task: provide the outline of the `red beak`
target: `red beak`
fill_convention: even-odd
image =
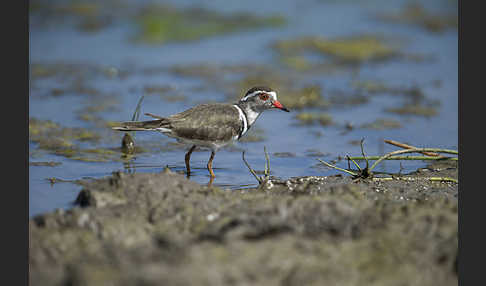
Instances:
[[[273,106],[276,108],[278,108],[284,111],[288,112],[291,110],[289,110],[282,105],[279,101],[275,100],[274,102],[273,100]]]

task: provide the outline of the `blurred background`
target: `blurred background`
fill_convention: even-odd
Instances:
[[[241,159],[242,150],[253,169],[264,170],[264,145],[269,152],[271,175],[284,179],[297,176],[330,175],[338,173],[318,163],[318,158],[347,168],[346,155],[361,155],[359,143],[363,138],[366,155],[378,155],[397,149],[382,142],[385,138],[420,147],[458,149],[458,33],[457,0],[412,1],[408,0],[373,0],[187,1],[130,1],[124,0],[84,1],[29,1],[29,216],[60,208],[70,208],[81,187],[75,183],[80,179],[105,177],[115,171],[130,172],[159,172],[167,167],[176,172],[183,172],[186,147],[163,135],[155,133],[134,133],[135,150],[129,154],[120,146],[124,133],[110,130],[114,121],[130,121],[140,101],[140,120],[147,120],[146,112],[164,116],[182,111],[200,103],[237,101],[252,85],[267,85],[277,90],[279,99],[291,112],[266,112],[239,143],[224,148],[217,153],[213,165],[216,176],[213,184],[229,190],[258,185]],[[198,149],[190,158],[195,174],[190,179],[205,185],[209,179],[206,165],[210,152]],[[406,173],[425,166],[427,162],[383,163],[378,171]]]

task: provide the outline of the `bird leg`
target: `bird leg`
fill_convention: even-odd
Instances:
[[[212,150],[210,158],[207,165],[208,171],[210,172],[210,176],[213,178],[215,177],[215,175],[212,169],[212,162],[214,158],[215,154],[214,150],[213,152]]]
[[[190,176],[190,157],[192,153],[196,147],[196,145],[193,145],[186,154],[185,157],[185,161],[187,173],[187,176]]]

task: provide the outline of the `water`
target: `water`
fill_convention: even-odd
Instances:
[[[120,121],[129,119],[145,87],[149,85],[168,85],[187,97],[187,101],[166,101],[157,95],[146,95],[142,107],[142,113],[148,112],[160,115],[167,115],[182,111],[198,103],[209,101],[225,101],[225,96],[221,90],[211,88],[203,79],[177,76],[163,69],[176,65],[188,65],[202,63],[233,65],[253,63],[264,64],[277,68],[275,52],[270,47],[272,43],[302,35],[334,37],[368,33],[390,35],[406,41],[404,52],[433,55],[434,61],[417,62],[400,60],[362,66],[357,73],[359,80],[381,80],[392,86],[419,86],[428,99],[440,101],[437,115],[432,117],[404,116],[384,112],[385,108],[398,106],[404,97],[375,94],[366,104],[331,107],[328,111],[336,124],[331,126],[298,126],[294,118],[296,111],[289,113],[274,111],[262,113],[254,128],[263,130],[264,142],[239,142],[235,147],[222,149],[216,155],[213,165],[216,177],[213,184],[231,189],[257,185],[256,181],[248,171],[241,158],[241,149],[246,151],[246,159],[254,169],[264,170],[264,145],[269,150],[272,175],[282,178],[311,175],[331,175],[339,171],[320,167],[316,158],[329,161],[345,155],[360,155],[360,147],[349,143],[364,138],[367,155],[375,155],[397,149],[382,143],[385,138],[420,146],[457,149],[458,51],[457,29],[448,29],[441,33],[433,33],[414,25],[385,23],[373,17],[376,13],[398,11],[407,1],[287,1],[272,1],[240,1],[229,4],[225,1],[171,1],[177,7],[198,6],[225,13],[245,11],[262,15],[276,13],[286,17],[288,23],[282,27],[257,29],[206,38],[199,41],[161,45],[143,45],[131,43],[128,39],[134,32],[133,25],[123,21],[94,33],[83,33],[69,25],[31,26],[29,34],[30,50],[30,63],[73,63],[115,68],[119,71],[129,71],[129,75],[108,77],[91,72],[82,77],[86,84],[116,99],[113,107],[100,114],[104,120]],[[60,208],[70,208],[81,187],[69,182],[51,183],[46,179],[52,177],[68,180],[105,177],[115,171],[134,172],[159,172],[168,165],[173,171],[184,171],[184,150],[141,153],[128,164],[119,161],[99,162],[82,162],[42,152],[36,154],[37,144],[30,143],[30,161],[53,161],[63,163],[56,167],[29,166],[29,216]],[[29,101],[29,117],[54,121],[68,127],[92,128],[92,124],[79,119],[80,111],[100,97],[80,95],[76,90],[55,97],[49,95],[52,88],[70,86],[70,76],[32,80]],[[334,90],[349,90],[352,76],[347,72],[331,75],[311,74],[307,81],[322,86],[325,93]],[[343,135],[343,126],[347,121],[357,126],[379,118],[399,119],[403,127],[398,129],[376,130],[357,128]],[[209,180],[206,165],[210,151],[193,152],[191,163],[194,174],[190,179],[205,185]],[[137,133],[135,138],[138,145],[167,144],[173,140],[156,133]],[[423,162],[387,162],[378,170],[396,172],[402,167],[406,172],[424,166]],[[449,1],[424,1],[423,6],[438,10],[455,8]],[[117,148],[124,133],[118,133],[115,141],[105,140],[100,144],[105,148]],[[290,152],[294,156],[280,157],[273,155],[280,152]],[[152,74],[141,72],[152,68],[160,70]],[[322,152],[322,156],[308,156],[315,151]],[[346,168],[346,161],[337,164]]]

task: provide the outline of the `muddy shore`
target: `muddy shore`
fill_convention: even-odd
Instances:
[[[76,206],[66,211],[60,210],[32,217],[29,223],[29,279],[31,285],[457,285],[458,229],[458,184],[450,182],[433,182],[425,179],[412,181],[398,180],[379,182],[365,180],[353,181],[349,176],[310,177],[292,178],[284,181],[276,180],[259,188],[231,191],[197,184],[176,173],[167,170],[158,174],[140,173],[132,174],[116,173],[106,178],[82,182],[83,188],[76,201]],[[434,164],[406,176],[420,177],[445,176],[457,179],[457,162]]]

